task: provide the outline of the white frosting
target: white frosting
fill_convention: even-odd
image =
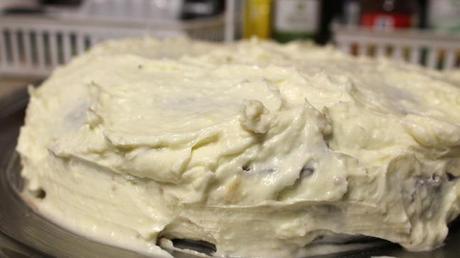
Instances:
[[[440,246],[448,233],[446,223],[454,219],[459,211],[459,177],[460,117],[460,91],[456,77],[382,60],[353,59],[328,48],[322,49],[299,43],[284,45],[253,41],[223,46],[182,40],[163,42],[145,39],[104,43],[56,71],[40,88],[32,91],[25,125],[21,131],[18,149],[22,157],[23,175],[28,181],[28,190],[44,189],[46,198],[33,200],[38,209],[65,226],[113,244],[152,254],[168,255],[155,244],[159,238],[203,240],[215,244],[219,255],[274,257],[295,256],[303,253],[302,248],[320,236],[339,234],[374,236],[399,243],[410,250],[428,250]]]

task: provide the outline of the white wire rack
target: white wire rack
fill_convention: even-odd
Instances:
[[[435,33],[435,32],[411,30],[403,31],[380,31],[351,27],[339,27],[335,29],[335,43],[337,47],[347,53],[359,56],[365,56],[378,57],[385,56],[395,60],[404,61],[425,66],[434,69],[447,70],[460,67],[460,35],[450,35]]]
[[[184,0],[103,0],[84,0],[78,8],[74,9],[68,9],[47,7],[47,9],[53,16],[76,20],[81,19],[87,20],[89,18],[93,21],[127,21],[148,22],[155,21],[176,20],[180,15],[182,8],[184,5]]]
[[[235,40],[240,20],[238,14],[243,0],[227,0],[227,10],[225,14],[216,18],[203,19],[184,22],[178,21],[154,22],[150,21],[106,20],[79,19],[60,16],[51,17],[9,16],[0,16],[0,75],[39,76],[47,76],[54,67],[67,63],[73,56],[81,54],[94,44],[101,41],[114,38],[152,36],[160,38],[186,36],[197,39],[217,41],[225,40],[230,41]],[[385,56],[397,60],[402,60],[415,64],[425,65],[430,68],[446,70],[460,67],[460,36],[452,36],[430,32],[410,31],[377,31],[348,27],[337,27],[335,31],[335,43],[339,49],[354,55]]]
[[[224,22],[222,17],[182,22],[148,23],[124,22],[85,22],[81,20],[73,20],[55,19],[43,17],[4,17],[0,17],[0,75],[37,76],[47,76],[54,67],[67,63],[72,57],[80,54],[96,43],[108,39],[127,37],[134,37],[153,36],[159,38],[186,36],[197,39],[216,41],[224,40]]]

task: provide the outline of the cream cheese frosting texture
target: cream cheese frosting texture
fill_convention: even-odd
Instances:
[[[447,224],[459,214],[460,138],[460,87],[455,77],[385,60],[354,59],[329,48],[319,48],[303,43],[283,45],[267,42],[250,41],[221,45],[183,40],[138,39],[107,42],[60,68],[39,88],[30,90],[31,99],[18,145],[28,192],[45,191],[46,197],[30,199],[39,211],[66,227],[115,245],[119,245],[148,254],[169,256],[159,245],[162,239],[187,239],[205,241],[216,245],[216,256],[259,257],[295,257],[303,253],[302,249],[321,237],[339,235],[362,235],[387,239],[415,252],[440,247],[448,232]]]

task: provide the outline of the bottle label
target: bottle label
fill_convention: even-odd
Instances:
[[[456,0],[431,0],[429,10],[428,8],[430,25],[436,30],[447,31],[456,33],[460,33],[460,1]]]
[[[286,32],[305,33],[314,32],[317,27],[318,21],[319,1],[315,0],[277,0],[275,7],[275,16],[274,27],[276,31],[281,32]]]
[[[410,15],[398,14],[375,13],[367,13],[362,15],[361,23],[363,26],[378,29],[383,29],[404,28],[409,28],[412,24]]]

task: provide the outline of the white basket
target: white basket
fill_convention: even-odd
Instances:
[[[410,30],[388,31],[380,31],[351,27],[339,27],[335,29],[335,44],[342,50],[347,53],[359,56],[370,56],[374,57],[385,56],[397,60],[409,62],[415,64],[423,65],[429,68],[445,70],[457,68],[460,66],[460,36],[456,35],[449,35],[426,31]]]
[[[54,67],[67,63],[73,56],[81,54],[96,43],[108,39],[128,37],[134,37],[153,36],[159,38],[186,36],[197,39],[215,41],[223,40],[224,34],[224,23],[222,17],[196,20],[185,22],[143,23],[133,22],[87,22],[74,20],[54,19],[43,17],[20,17],[16,16],[6,17],[0,17],[0,75],[34,76],[47,76]]]

